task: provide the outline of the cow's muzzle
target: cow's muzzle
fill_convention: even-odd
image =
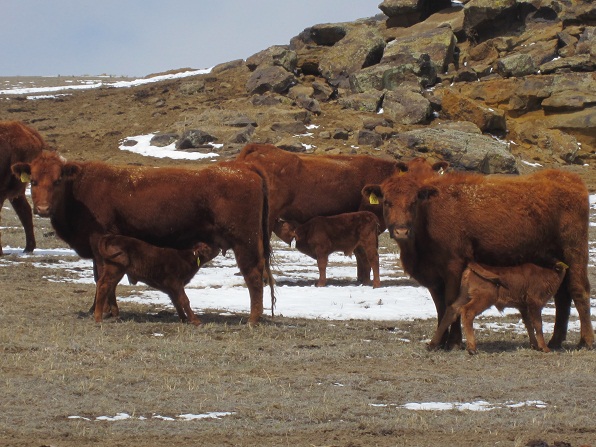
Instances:
[[[390,229],[390,237],[397,241],[408,239],[410,235],[410,230],[408,227],[402,226],[392,226]]]
[[[50,217],[51,211],[50,212],[50,207],[47,205],[38,205],[34,207],[34,212],[41,217]]]

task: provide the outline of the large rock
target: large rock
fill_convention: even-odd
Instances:
[[[287,71],[292,73],[296,70],[297,62],[297,57],[296,52],[290,50],[288,46],[273,46],[251,56],[246,61],[246,66],[253,72],[257,67],[272,66],[280,66]]]
[[[430,101],[419,92],[414,89],[404,87],[386,93],[382,104],[384,116],[396,123],[405,125],[412,124],[422,124],[428,122],[432,114],[432,109]]]
[[[423,20],[435,12],[451,7],[451,0],[384,0],[379,6],[380,10],[389,17],[387,24],[388,27],[399,26],[409,26],[421,20]]]
[[[367,91],[369,92],[358,93],[338,98],[338,102],[344,109],[351,109],[362,112],[376,113],[381,107],[383,96],[383,92],[372,90]]]
[[[443,114],[449,119],[457,121],[468,121],[473,123],[484,132],[491,132],[493,131],[502,132],[507,130],[505,115],[504,111],[487,106],[480,102],[450,90],[444,93],[441,103]]]
[[[276,93],[285,93],[293,85],[297,82],[295,76],[280,66],[268,66],[263,68],[259,68],[254,71],[249,78],[246,84],[247,91],[252,94],[262,94],[269,91]]]
[[[365,92],[371,90],[394,90],[399,87],[405,82],[413,82],[418,84],[424,88],[429,87],[435,84],[437,80],[437,74],[435,66],[430,61],[430,56],[427,54],[421,54],[417,60],[412,55],[409,62],[405,62],[406,57],[404,54],[404,61],[399,64],[385,63],[376,65],[363,69],[351,74],[349,79],[350,89],[354,92]]]
[[[497,18],[505,13],[514,9],[516,4],[516,0],[472,0],[464,5],[464,27],[469,34],[474,35],[482,27],[493,22]]]
[[[348,31],[345,37],[328,49],[319,61],[319,70],[321,74],[331,85],[341,87],[348,87],[348,77],[354,72],[361,69],[378,63],[382,57],[385,46],[385,42],[377,27],[365,25],[360,25],[352,28]]]
[[[456,37],[450,28],[446,26],[416,34],[401,37],[389,42],[381,60],[381,64],[388,64],[396,66],[402,64],[411,64],[413,60],[418,60],[422,54],[426,54],[430,57],[430,61],[434,66],[437,72],[442,73],[446,71],[449,64],[453,61],[454,51],[457,41]]]
[[[515,158],[509,150],[508,145],[487,136],[474,133],[469,133],[451,129],[440,129],[426,128],[402,133],[394,138],[400,146],[434,156],[448,161],[454,169],[481,172],[486,174],[501,173],[518,173]]]
[[[519,53],[517,54],[513,54],[498,60],[497,65],[497,70],[503,77],[520,77],[536,73],[536,69],[532,57],[527,54]]]

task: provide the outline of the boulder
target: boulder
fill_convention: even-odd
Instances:
[[[297,62],[297,57],[296,52],[289,49],[289,46],[281,46],[272,46],[249,57],[246,61],[247,67],[252,71],[256,70],[258,67],[271,66],[279,66],[292,73],[296,70]]]
[[[266,67],[256,69],[249,78],[246,84],[246,89],[249,93],[262,95],[264,92],[285,93],[293,85],[297,82],[296,76],[279,66],[266,66]]]
[[[506,13],[515,10],[516,0],[471,0],[464,5],[464,28],[469,35],[473,35],[478,34],[478,30],[488,24],[492,24],[495,20]]]
[[[383,114],[395,123],[402,124],[422,124],[428,122],[432,114],[432,109],[430,101],[423,96],[420,92],[410,88],[404,87],[386,93],[383,99]]]
[[[203,147],[207,144],[212,142],[217,141],[217,138],[207,132],[201,130],[195,129],[184,131],[181,137],[176,144],[176,149],[183,150]]]
[[[487,174],[500,173],[518,173],[515,158],[509,150],[508,145],[491,137],[475,133],[469,133],[451,129],[423,128],[402,133],[393,138],[400,146],[436,157],[449,162],[451,166],[458,170],[475,171]]]
[[[351,109],[363,112],[375,113],[380,109],[383,97],[383,92],[372,90],[364,93],[359,93],[347,96],[341,97],[338,100],[339,105],[343,108],[347,109]]]
[[[150,141],[151,146],[161,147],[165,147],[177,141],[179,137],[179,135],[175,133],[165,133],[163,134],[157,134],[152,137]]]
[[[531,56],[527,54],[520,53],[518,54],[513,54],[505,57],[498,60],[497,65],[497,69],[498,73],[505,77],[521,77],[535,73],[536,69],[534,62]]]
[[[443,95],[441,103],[443,114],[449,119],[456,121],[468,121],[473,123],[484,132],[503,132],[507,130],[505,114],[502,110],[489,107],[479,101],[476,101],[451,90],[447,90]]]
[[[421,34],[408,35],[398,38],[388,43],[380,63],[383,64],[388,64],[396,66],[402,64],[411,64],[413,60],[419,60],[421,55],[427,54],[436,72],[443,73],[447,70],[448,65],[453,61],[455,48],[457,40],[453,32],[449,27],[445,26],[420,33]]]
[[[322,76],[333,86],[345,87],[349,86],[348,77],[354,72],[361,69],[378,63],[382,57],[385,46],[385,42],[377,27],[370,26],[363,24],[351,28],[347,33],[345,37],[328,49],[321,57],[319,63],[319,70]]]
[[[379,133],[369,130],[365,129],[361,129],[358,133],[357,140],[358,145],[366,145],[374,147],[378,147],[382,145],[383,141],[382,137]]]

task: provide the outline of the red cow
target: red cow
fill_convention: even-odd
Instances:
[[[551,352],[545,342],[543,333],[541,312],[548,300],[553,297],[561,285],[568,266],[561,262],[557,262],[552,269],[529,263],[511,267],[496,267],[470,263],[462,275],[460,294],[454,303],[449,306],[434,336],[429,344],[429,349],[434,349],[440,344],[443,334],[459,315],[466,335],[467,350],[471,354],[476,354],[476,344],[473,326],[474,318],[485,310],[494,305],[500,311],[507,307],[513,307],[519,309],[533,348],[545,352]]]
[[[381,232],[385,229],[381,207],[370,205],[361,195],[362,188],[367,184],[380,183],[393,174],[400,171],[399,165],[403,163],[366,155],[315,155],[291,153],[269,144],[248,144],[243,149],[236,159],[260,167],[267,175],[270,192],[270,212],[269,227],[272,231],[278,219],[300,223],[304,223],[313,217],[322,216],[330,216],[362,210],[374,212],[378,216]],[[358,249],[355,252],[358,268],[358,281],[363,282],[370,281],[370,267],[367,263],[365,254]],[[433,170],[430,164],[413,161],[415,170]],[[445,164],[439,164],[435,168],[445,167]]]
[[[31,252],[35,249],[36,245],[33,227],[33,220],[31,208],[25,196],[25,192],[28,181],[28,177],[16,178],[11,173],[11,165],[18,162],[29,162],[41,153],[43,149],[47,147],[44,141],[37,131],[20,122],[14,121],[0,121],[0,211],[6,199],[9,200],[24,228],[26,240],[25,252]],[[2,255],[2,245],[0,240],[0,255]]]
[[[115,295],[116,286],[126,273],[131,284],[135,284],[140,281],[167,294],[171,300],[176,309],[181,321],[199,325],[200,321],[192,310],[184,288],[196,274],[200,267],[218,255],[220,250],[214,246],[200,242],[191,249],[178,250],[170,248],[157,247],[137,239],[119,235],[107,235],[100,238],[98,244],[98,253],[104,264],[102,274],[97,283],[97,295]]]
[[[367,260],[373,271],[373,287],[380,287],[378,245],[379,223],[377,218],[373,213],[366,211],[346,213],[335,216],[323,216],[315,217],[300,225],[290,222],[278,221],[276,225],[276,232],[282,240],[289,244],[295,239],[297,249],[317,261],[319,272],[319,279],[316,284],[318,288],[326,285],[326,269],[329,255],[334,252],[344,252],[345,256],[350,256],[359,248],[366,256]],[[369,279],[365,284],[371,284]]]
[[[273,283],[269,265],[270,251],[268,220],[268,189],[264,178],[253,168],[233,163],[221,163],[197,170],[147,167],[118,167],[99,162],[67,162],[54,153],[45,152],[30,163],[17,163],[11,168],[18,178],[24,173],[30,175],[32,196],[35,212],[43,217],[49,217],[57,235],[70,245],[80,256],[94,259],[96,281],[101,276],[103,263],[97,249],[98,238],[107,233],[132,236],[154,245],[179,249],[190,248],[200,241],[224,250],[231,248],[234,252],[238,266],[247,284],[251,301],[250,324],[256,324],[263,313],[263,276],[264,270],[270,282],[272,303],[274,299]],[[114,294],[109,295],[96,295],[94,310],[95,321],[101,321],[108,301],[113,316],[119,315]]]
[[[587,274],[589,201],[586,187],[577,175],[557,170],[547,170],[524,176],[489,176],[455,173],[438,176],[421,181],[410,175],[395,175],[378,185],[369,185],[362,190],[365,196],[372,194],[382,198],[385,218],[391,236],[399,244],[401,260],[405,271],[424,286],[428,287],[435,303],[440,321],[447,307],[458,297],[462,273],[469,261],[498,266],[517,265],[528,262],[546,266],[554,257],[569,265],[567,276],[554,298],[557,309],[554,334],[549,343],[550,348],[559,348],[566,336],[572,298],[581,320],[581,337],[579,345],[591,347],[594,337],[590,315],[589,291],[590,287]],[[461,326],[457,324],[451,326],[447,347],[461,343]]]

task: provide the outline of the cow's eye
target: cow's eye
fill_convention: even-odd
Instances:
[[[61,178],[58,179],[53,182],[54,187],[55,186],[61,185],[60,184],[62,180]]]
[[[31,187],[36,187],[38,184],[39,183],[35,180],[31,179],[30,182]]]

